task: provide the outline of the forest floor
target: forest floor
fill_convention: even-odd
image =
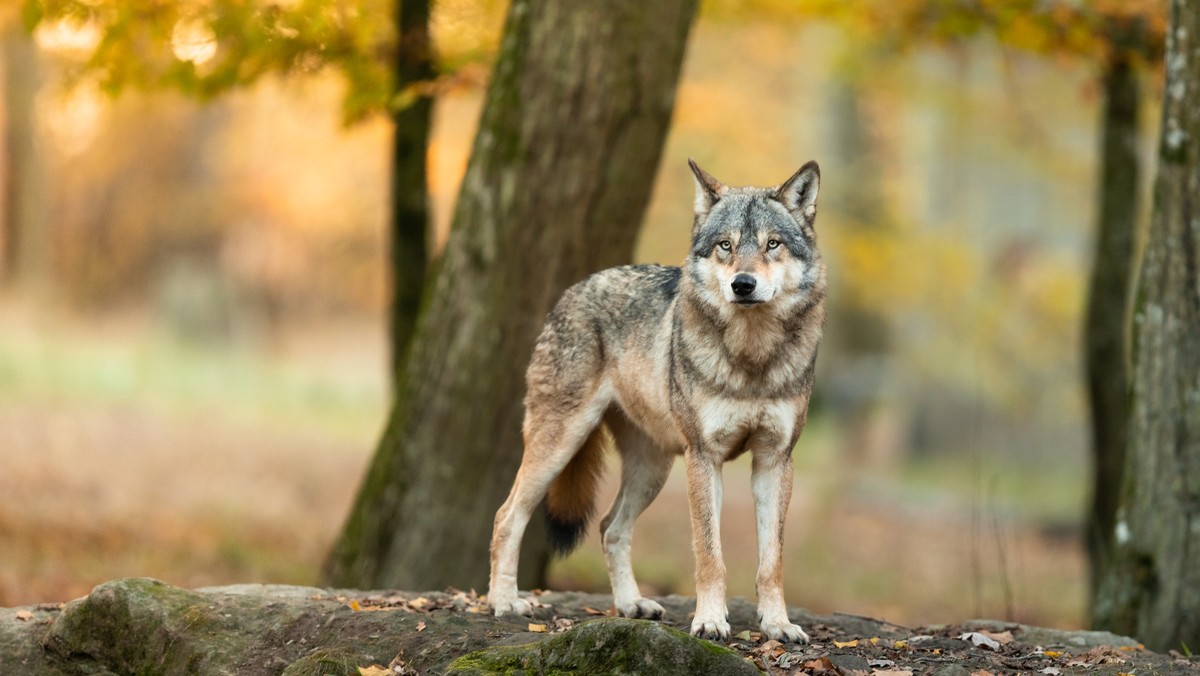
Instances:
[[[143,321],[123,316],[80,319],[39,314],[26,307],[5,307],[0,314],[0,573],[0,608],[81,597],[104,579],[148,575],[185,588],[248,582],[311,584],[346,513],[386,415],[382,325],[350,322],[278,336],[253,349],[184,342]],[[1030,472],[980,454],[873,465],[845,456],[836,422],[817,413],[798,447],[796,488],[789,515],[785,554],[788,603],[819,613],[841,612],[887,618],[904,626],[961,622],[978,616],[1066,629],[1083,626],[1085,571],[1076,524],[1085,478],[1080,468]],[[689,525],[680,466],[664,492],[638,523],[633,561],[648,594],[692,594]],[[731,595],[753,597],[755,546],[747,464],[739,461],[727,468],[723,526]],[[576,554],[552,566],[550,588],[601,591],[607,587],[599,548],[592,537]]]

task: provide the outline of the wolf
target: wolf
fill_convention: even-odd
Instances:
[[[626,617],[662,618],[663,606],[641,595],[630,563],[633,522],[660,492],[676,456],[683,455],[686,469],[697,599],[691,634],[709,639],[729,640],[725,569],[720,541],[721,467],[726,461],[750,452],[758,548],[757,594],[760,629],[769,639],[806,643],[808,635],[787,616],[782,580],[782,537],[793,481],[792,451],[805,425],[825,316],[826,272],[816,244],[815,222],[820,173],[817,163],[809,161],[781,186],[728,187],[689,160],[696,188],[691,250],[682,266],[630,265],[597,272],[568,289],[548,316],[527,369],[522,462],[509,495],[494,518],[488,600],[495,614],[531,614],[531,603],[519,597],[516,579],[520,540],[535,508],[544,500],[550,548],[563,554],[577,546],[593,513],[605,447],[615,446],[622,461],[619,493],[601,524],[602,545],[617,612]]]

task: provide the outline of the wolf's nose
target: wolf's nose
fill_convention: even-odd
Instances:
[[[731,283],[732,291],[738,296],[747,296],[753,293],[756,287],[756,281],[754,277],[748,274],[742,273],[735,276]]]

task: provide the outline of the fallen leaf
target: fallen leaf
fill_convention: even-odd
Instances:
[[[416,631],[420,632],[425,630],[427,625],[426,626],[426,621],[422,620],[417,623],[416,627]]]
[[[424,597],[419,597],[408,602],[409,606],[415,609],[420,610],[428,606],[431,602],[430,600]]]
[[[857,647],[860,642],[856,639],[844,642],[833,641],[836,648],[850,648]]]
[[[895,662],[891,660],[885,659],[869,659],[868,662],[868,666],[875,668],[889,668],[895,666]]]
[[[907,649],[908,645],[907,641],[903,640],[896,640],[893,645],[893,648],[900,649]]]
[[[878,644],[880,640],[881,639],[877,637],[873,637],[869,639],[870,645],[874,646]]]
[[[979,632],[968,632],[959,636],[959,639],[971,643],[977,647],[985,647],[994,651],[999,651],[1000,645],[997,641]]]
[[[1047,674],[1050,676],[1058,676],[1061,674],[1061,670],[1059,668],[1051,666],[1052,667],[1047,667],[1041,670],[1039,673]]]
[[[1012,642],[1014,638],[1010,630],[1008,630],[1001,632],[992,632],[981,630],[977,633],[979,633],[990,638],[999,644],[1004,645]]]
[[[547,625],[542,624],[528,623],[528,631],[533,632],[537,632],[542,633],[547,632]]]
[[[876,669],[872,671],[871,676],[913,676],[914,671],[906,669]]]
[[[359,667],[358,670],[360,676],[394,676],[394,672],[388,668],[376,665],[373,665],[365,667]]]
[[[759,655],[767,655],[774,658],[786,652],[786,650],[781,642],[772,639],[765,642],[750,652]]]
[[[978,671],[971,672],[970,676],[997,676],[992,672],[984,670],[976,670]]]
[[[745,641],[750,641],[751,639],[750,630],[745,630],[735,635],[735,638]]]
[[[1056,658],[1061,657],[1063,653],[1059,651],[1047,650],[1043,654],[1048,657],[1052,658]]]
[[[602,616],[610,614],[606,611],[599,610],[588,606],[585,606],[581,609],[585,612],[590,615],[598,615]]]
[[[352,611],[357,612],[361,611],[362,607],[358,600],[350,600],[348,604]]]
[[[31,611],[25,610],[20,610],[16,612],[16,619],[23,621],[27,621],[33,619],[34,615]]]
[[[836,672],[836,668],[828,656],[825,656],[806,662],[802,665],[804,669],[814,673],[832,672]]]

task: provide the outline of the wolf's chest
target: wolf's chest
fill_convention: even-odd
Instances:
[[[777,449],[785,445],[791,438],[801,412],[802,402],[796,399],[760,400],[748,400],[711,397],[696,402],[695,410],[696,426],[705,447],[723,459],[729,459],[747,451],[767,451]]]

